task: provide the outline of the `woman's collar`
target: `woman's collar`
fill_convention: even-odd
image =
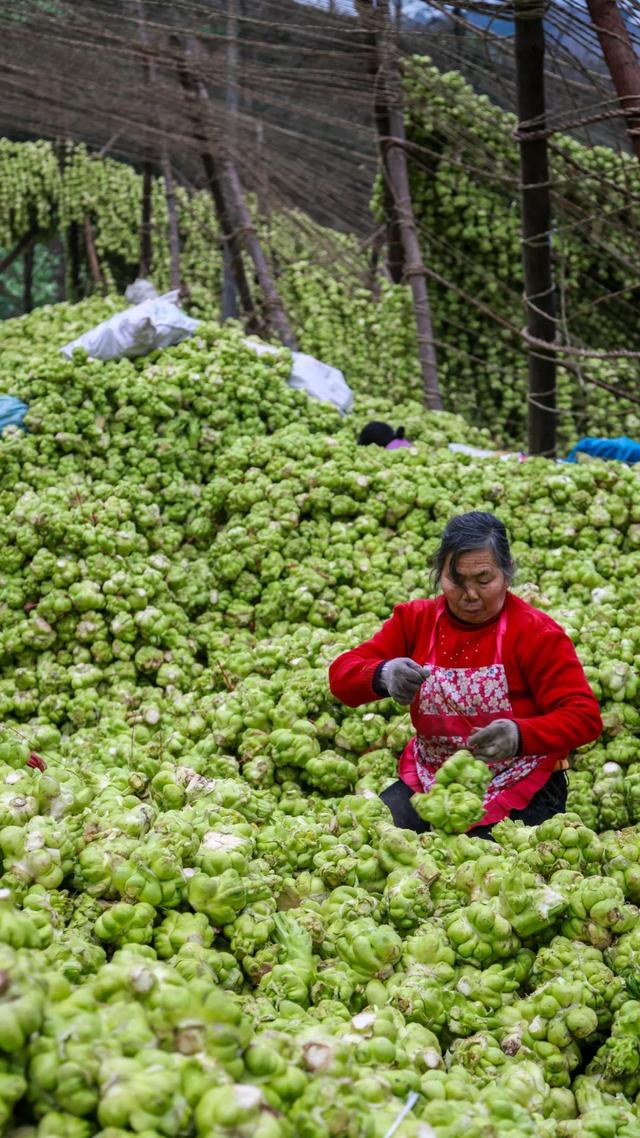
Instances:
[[[507,593],[503,607],[495,616],[482,623],[465,621],[455,616],[445,600],[445,611],[449,619],[454,626],[467,631],[482,630],[498,622],[508,600],[509,593]]]

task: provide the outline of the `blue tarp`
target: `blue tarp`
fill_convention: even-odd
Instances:
[[[615,438],[605,439],[586,437],[580,440],[567,456],[567,461],[572,462],[577,461],[577,453],[583,453],[595,458],[616,460],[631,464],[640,462],[640,444],[626,436],[620,436]]]
[[[16,397],[8,395],[0,395],[0,435],[6,427],[13,425],[24,429],[24,419],[29,407]]]

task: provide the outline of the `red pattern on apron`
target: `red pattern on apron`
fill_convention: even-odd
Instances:
[[[437,600],[436,616],[425,667],[429,673],[414,700],[412,718],[416,731],[403,756],[414,761],[417,774],[424,793],[433,787],[436,772],[454,752],[466,746],[470,733],[498,719],[514,719],[513,710],[509,697],[506,673],[502,660],[502,647],[507,624],[506,611],[502,612],[497,625],[494,664],[479,668],[446,668],[435,664],[438,624],[445,610],[445,603],[442,597]],[[549,755],[525,755],[488,763],[493,776],[484,798],[485,815],[476,825],[489,824],[498,820],[492,807],[505,790],[520,782],[540,767],[549,768]]]

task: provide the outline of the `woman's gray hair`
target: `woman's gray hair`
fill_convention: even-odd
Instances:
[[[496,563],[505,576],[507,583],[511,584],[515,576],[516,567],[510,548],[508,535],[504,523],[490,512],[473,511],[452,518],[448,523],[443,533],[440,544],[433,561],[433,579],[435,586],[439,583],[447,560],[450,556],[448,574],[457,585],[461,583],[457,569],[457,559],[461,554],[481,550],[489,550],[493,553]]]

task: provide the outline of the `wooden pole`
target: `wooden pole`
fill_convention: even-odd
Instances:
[[[170,263],[170,284],[172,290],[182,288],[180,260],[180,239],[173,173],[171,162],[166,145],[162,143],[160,163],[164,185],[167,208]],[[152,94],[156,83],[157,73],[148,33],[144,0],[137,0],[136,5],[139,24],[140,37],[143,49],[143,69],[145,86]],[[149,179],[150,184],[143,187],[143,201],[147,201],[147,206],[143,205],[143,220],[141,238],[141,263],[148,259],[149,272],[152,260],[153,222],[152,213],[152,180]],[[147,164],[150,170],[152,166],[149,158]],[[146,275],[142,270],[142,263],[140,276]]]
[[[367,69],[374,91],[373,113],[377,134],[381,168],[383,172],[382,201],[386,227],[387,269],[391,280],[397,284],[402,283],[404,276],[405,258],[401,232],[395,206],[392,188],[384,170],[384,140],[389,138],[392,134],[385,88],[378,81],[380,62],[378,46],[378,18],[370,0],[356,0],[356,6],[365,34]]]
[[[256,164],[258,177],[257,184],[257,201],[259,214],[269,220],[271,214],[269,173],[265,162],[264,129],[262,121],[256,121]]]
[[[229,132],[231,144],[234,148],[237,141],[237,119],[239,104],[239,70],[238,66],[239,58],[239,9],[238,0],[227,0],[226,49],[225,102],[229,123]]]
[[[52,241],[51,248],[55,258],[55,279],[57,287],[57,302],[61,303],[65,300],[66,288],[65,244],[61,235],[57,234]]]
[[[227,117],[228,144],[234,159],[237,145],[237,123],[239,99],[238,80],[238,0],[227,0],[226,47],[225,90],[225,106]],[[233,268],[233,256],[228,240],[223,240],[221,320],[238,319],[239,313]]]
[[[239,319],[239,309],[235,284],[233,257],[228,240],[222,240],[222,280],[221,303],[221,322]]]
[[[80,252],[79,227],[77,222],[72,221],[68,228],[66,236],[66,265],[67,269],[66,290],[67,300],[75,304],[80,299]]]
[[[225,244],[229,247],[234,278],[243,311],[254,330],[257,330],[257,318],[251,292],[242,257],[242,246],[238,235],[234,230],[222,189],[222,173],[211,154],[204,152],[201,156],[208,185],[213,198]]]
[[[151,274],[153,253],[152,242],[152,210],[153,164],[149,147],[145,145],[144,152],[140,231],[138,276],[142,279],[148,278]],[[142,65],[145,96],[151,102],[156,76],[155,64],[150,47],[146,21],[146,14],[144,0],[135,0],[135,6],[138,22],[138,32],[143,54]]]
[[[395,205],[395,201],[390,179],[385,175],[383,179],[383,207],[386,220],[387,236],[387,267],[392,281],[398,285],[404,281],[405,266],[405,253],[400,224]],[[376,96],[377,107],[374,111],[379,138],[390,138],[393,133],[388,108],[382,109],[379,104],[379,100]],[[385,144],[380,142],[381,164],[384,174],[385,160],[384,154]]]
[[[180,288],[181,284],[180,249],[180,240],[174,181],[171,162],[166,150],[163,150],[162,168],[168,216],[170,263],[170,284],[172,290]]]
[[[254,264],[257,277],[265,299],[268,321],[284,345],[297,351],[297,341],[287,319],[283,304],[246,204],[239,177],[234,164],[228,161],[225,164],[225,183],[234,215],[241,230],[243,242]]]
[[[92,279],[96,288],[100,292],[104,292],[104,280],[96,248],[92,225],[89,213],[84,216],[84,229],[85,243],[87,254],[87,258]]]
[[[407,164],[401,75],[392,42],[388,0],[380,0],[374,12],[370,0],[369,6],[376,43],[378,100],[385,111],[388,123],[389,134],[381,143],[384,178],[392,193],[394,214],[400,234],[404,261],[403,276],[411,288],[415,315],[418,349],[425,405],[431,410],[441,410],[443,406],[438,379],[437,363],[427,279],[413,209]],[[358,8],[361,12],[365,5],[359,0]]]
[[[79,298],[80,260],[78,223],[72,221],[61,236],[63,255],[62,273],[64,274],[64,290],[62,299],[75,303]],[[64,135],[56,141],[56,147],[58,162],[61,178],[64,179],[67,164],[68,154],[72,149],[72,144]]]
[[[384,231],[381,227],[380,232],[375,235],[371,244],[371,248],[369,258],[368,282],[373,298],[376,303],[380,301],[381,293],[379,280],[380,254],[384,244]]]
[[[24,252],[23,261],[23,313],[27,314],[31,312],[33,308],[33,279],[34,257],[34,247],[32,243]]]
[[[555,340],[555,303],[551,255],[551,204],[547,140],[543,133],[546,123],[544,68],[545,45],[543,21],[543,5],[541,0],[515,0],[515,44],[518,129],[520,160],[522,232],[522,249],[528,335],[552,345]],[[529,397],[528,419],[529,453],[554,457],[556,452],[556,355],[551,345],[549,349],[530,348],[528,355]]]
[[[143,165],[142,204],[141,209],[140,242],[140,253],[138,274],[140,278],[147,278],[151,272],[152,260],[152,203],[153,169],[151,161],[146,160]]]
[[[408,281],[412,291],[416,322],[419,358],[421,367],[425,405],[432,410],[442,410],[443,404],[439,388],[437,362],[427,281],[412,205],[405,152],[402,146],[405,140],[403,109],[396,107],[390,110],[390,123],[392,138],[387,151],[386,160],[405,257],[404,276]]]
[[[621,108],[625,113],[626,126],[635,155],[640,159],[640,62],[635,52],[627,26],[615,0],[587,0],[587,6],[603,52]]]
[[[259,327],[249,284],[242,257],[242,247],[229,215],[222,187],[222,173],[218,163],[214,157],[206,134],[204,109],[208,106],[208,94],[203,83],[196,78],[191,67],[189,46],[183,49],[174,39],[174,44],[178,49],[178,74],[181,85],[187,97],[191,113],[194,138],[198,145],[208,187],[213,199],[223,239],[229,244],[236,286],[249,331],[258,331]]]

